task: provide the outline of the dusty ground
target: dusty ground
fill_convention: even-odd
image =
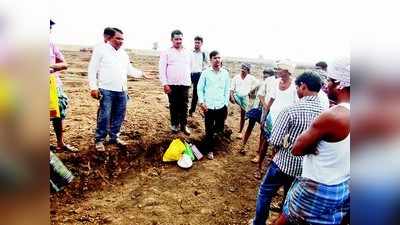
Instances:
[[[132,55],[133,64],[155,78],[144,80],[130,80],[128,84],[130,99],[121,135],[129,144],[128,149],[121,151],[112,146],[107,146],[107,153],[96,153],[93,144],[97,106],[97,101],[90,98],[86,70],[90,52],[64,51],[65,56],[71,67],[62,76],[65,90],[70,99],[70,109],[65,124],[65,141],[80,149],[80,153],[56,153],[76,176],[75,181],[62,192],[51,195],[51,206],[50,213],[52,224],[133,224],[148,225],[161,224],[165,225],[212,224],[245,224],[254,215],[255,201],[259,183],[253,176],[257,166],[250,162],[258,145],[259,126],[255,128],[248,144],[249,153],[245,156],[240,155],[238,151],[241,141],[238,131],[239,119],[239,108],[230,105],[227,126],[233,133],[230,139],[226,138],[220,141],[213,161],[205,159],[194,162],[194,166],[188,170],[179,169],[173,162],[168,164],[161,161],[162,155],[173,138],[178,136],[196,144],[200,143],[204,133],[203,119],[198,112],[188,121],[193,133],[189,138],[171,134],[169,130],[169,113],[167,101],[157,77],[158,58],[154,56]],[[240,62],[224,62],[233,75],[239,72]],[[255,75],[261,74],[262,65],[258,64],[253,71]],[[50,144],[55,145],[55,137],[51,130]],[[273,202],[274,206],[282,198],[278,196]],[[272,218],[276,218],[277,213],[272,212]]]

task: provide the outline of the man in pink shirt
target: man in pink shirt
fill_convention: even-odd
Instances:
[[[67,151],[76,152],[80,150],[70,145],[64,143],[63,133],[64,133],[63,125],[63,121],[66,117],[68,104],[68,98],[64,92],[62,86],[62,82],[59,76],[59,71],[66,70],[68,67],[64,57],[61,52],[50,39],[49,46],[49,73],[55,73],[57,81],[57,88],[58,100],[60,112],[60,117],[52,118],[52,122],[57,141],[57,146],[55,147],[55,151]],[[50,33],[52,28],[56,23],[51,20],[50,19]]]
[[[168,49],[160,54],[159,71],[160,80],[163,86],[165,92],[168,96],[170,106],[171,130],[176,133],[180,130],[187,135],[190,135],[190,131],[187,126],[188,96],[190,85],[191,87],[191,52],[186,50],[182,45],[183,33],[179,30],[174,30],[171,34],[172,47]]]

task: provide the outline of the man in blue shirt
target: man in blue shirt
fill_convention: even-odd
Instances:
[[[224,124],[227,116],[227,108],[229,99],[230,87],[230,77],[228,71],[220,67],[222,67],[220,54],[216,51],[212,51],[210,54],[210,59],[211,67],[210,67],[203,71],[200,77],[197,88],[198,100],[201,109],[204,113],[205,117],[205,131],[206,129],[205,145],[202,151],[206,154],[208,159],[213,160],[213,151],[212,151],[214,136],[215,133],[223,132],[224,128]]]

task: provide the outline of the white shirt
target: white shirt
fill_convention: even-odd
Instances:
[[[143,75],[143,72],[135,68],[131,65],[129,57],[125,50],[121,48],[117,50],[108,43],[103,45],[98,45],[94,48],[93,53],[91,59],[89,63],[88,70],[89,86],[91,90],[96,90],[99,88],[112,91],[127,91],[127,76],[140,77]]]
[[[203,56],[203,52],[199,51],[200,52],[193,51],[192,54],[192,59],[191,61],[192,65],[191,72],[193,73],[197,73],[202,72],[205,68],[207,64],[207,57],[205,53],[204,54],[204,59]]]
[[[230,90],[235,92],[240,96],[247,96],[252,90],[256,88],[259,82],[259,81],[257,78],[250,74],[247,74],[245,78],[243,80],[240,74],[239,74],[232,78]]]
[[[334,185],[339,184],[350,179],[350,133],[344,140],[337,142],[332,142],[320,141],[317,146],[318,154],[316,155],[312,154],[304,156],[303,165],[302,177],[305,177],[317,182],[327,185]],[[342,106],[350,110],[350,104],[346,103],[343,103],[338,106]]]
[[[295,103],[298,99],[295,82],[293,81],[287,89],[283,91],[279,89],[279,85],[281,78],[278,78],[276,82],[274,83],[275,87],[272,88],[270,98],[271,98],[275,99],[270,109],[270,110],[271,117],[272,121],[273,126],[280,112],[285,108]]]
[[[274,84],[278,79],[273,76],[269,76],[271,77],[267,77],[260,86],[260,87],[257,93],[257,96],[262,96],[264,97],[266,102],[268,102],[270,97],[270,95],[272,91],[272,89],[276,87],[276,84]]]

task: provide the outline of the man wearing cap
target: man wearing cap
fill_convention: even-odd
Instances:
[[[350,191],[349,187],[350,179],[350,65],[349,60],[337,60],[328,74],[328,97],[337,104],[324,112],[314,120],[310,127],[298,137],[293,147],[293,154],[299,156],[304,156],[302,175],[295,180],[289,192],[285,202],[282,214],[275,224],[279,225],[291,223],[289,224],[346,224],[350,221],[343,221],[343,218],[348,218],[350,203]]]
[[[245,120],[245,114],[248,110],[249,98],[249,94],[255,90],[258,86],[259,81],[252,75],[251,76],[250,71],[251,65],[248,63],[244,63],[241,66],[241,70],[239,74],[234,77],[231,82],[230,93],[230,101],[239,105],[241,110],[240,124],[239,129],[239,133],[241,133],[243,129]],[[241,153],[245,152],[244,148],[242,148]]]
[[[260,158],[258,164],[258,170],[255,174],[256,178],[260,178],[262,169],[263,161],[268,150],[269,140],[271,136],[272,129],[280,112],[285,108],[292,105],[298,101],[298,96],[296,90],[296,86],[293,79],[293,76],[295,72],[295,63],[287,59],[278,61],[276,65],[277,69],[278,79],[272,84],[274,85],[271,89],[268,102],[264,101],[264,109],[266,113],[264,117],[263,126],[263,132],[262,132],[264,139],[263,145],[260,149]]]
[[[64,143],[63,134],[64,133],[63,128],[63,121],[66,116],[68,104],[69,99],[64,92],[62,86],[62,82],[59,76],[59,71],[66,70],[68,66],[62,53],[61,52],[50,39],[49,46],[50,44],[50,64],[49,73],[56,73],[58,101],[60,112],[60,117],[52,118],[52,122],[56,136],[57,140],[57,144],[56,151],[60,151],[61,150],[75,152],[80,150],[70,145]],[[50,19],[50,33],[52,28],[56,24]]]
[[[322,87],[321,80],[317,74],[310,71],[302,74],[297,77],[295,82],[297,95],[301,100],[285,108],[279,113],[272,130],[272,134],[268,142],[276,149],[276,153],[260,185],[256,205],[256,214],[253,223],[255,225],[265,225],[267,219],[269,214],[269,209],[272,198],[277,192],[280,187],[284,186],[284,198],[296,176],[300,176],[302,169],[302,157],[292,155],[292,147],[297,137],[310,126],[312,122],[322,111],[322,106],[318,97],[318,93]]]

